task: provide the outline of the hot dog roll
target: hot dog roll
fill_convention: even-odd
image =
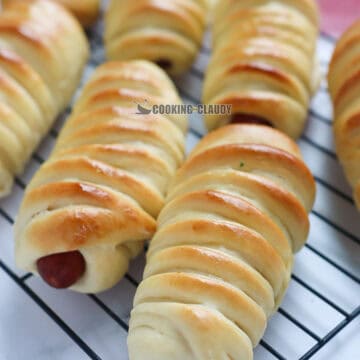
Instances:
[[[82,0],[78,1],[68,0],[51,0],[61,4],[70,10],[77,18],[83,26],[88,27],[94,23],[99,13],[100,7],[100,0]],[[3,4],[7,5],[15,0],[2,0]],[[30,1],[28,0],[22,0],[25,1]]]
[[[50,285],[57,288],[68,288],[81,292],[92,293],[104,290],[114,285],[127,271],[129,260],[139,253],[145,240],[150,239],[156,229],[156,218],[163,206],[168,184],[184,157],[184,147],[187,118],[150,114],[137,114],[136,102],[147,100],[149,104],[180,103],[175,87],[162,70],[155,65],[145,61],[127,62],[109,62],[99,67],[83,90],[58,140],[50,159],[41,167],[28,186],[15,227],[16,247],[16,260],[19,268],[39,274]]]
[[[0,197],[8,195],[11,190],[14,176],[21,173],[27,160],[49,128],[56,117],[69,101],[77,86],[84,66],[88,56],[88,45],[84,34],[77,21],[63,8],[51,2],[43,0],[37,0],[24,2],[15,0],[5,4],[4,10],[0,15],[0,137]]]
[[[358,21],[348,29],[338,42],[330,64],[328,78],[329,90],[333,101],[334,111],[334,130],[337,154],[343,166],[348,179],[354,190],[354,199],[359,210],[360,208],[360,100],[359,96],[360,86],[360,21]]]
[[[206,23],[206,14],[208,6],[208,0],[170,0],[166,1],[156,0],[111,0],[105,19],[105,45],[108,58],[114,60],[145,59],[156,63],[172,75],[177,75],[186,71],[193,62],[201,45]]]
[[[278,131],[266,126],[244,124],[226,126],[211,133],[202,140],[179,171],[172,182],[166,204],[158,219],[158,229],[150,244],[143,280],[137,290],[131,315],[128,341],[130,360],[165,360],[252,359],[252,348],[257,345],[263,334],[268,318],[277,308],[288,285],[293,264],[293,254],[301,248],[306,240],[309,228],[308,213],[313,206],[315,191],[314,179],[302,160],[298,147],[290,138]]]
[[[310,97],[316,89],[319,81],[318,67],[315,58],[316,43],[318,32],[318,19],[317,6],[313,0],[248,0],[244,1],[234,0],[218,1],[214,11],[213,38],[213,53],[206,73],[203,94],[203,102],[209,104],[232,104],[232,115],[205,115],[205,121],[209,130],[213,129],[231,122],[236,123],[250,122],[267,124],[277,128],[294,138],[300,137],[305,124]]]

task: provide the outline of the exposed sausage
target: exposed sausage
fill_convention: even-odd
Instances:
[[[46,283],[55,288],[61,289],[62,288],[67,288],[75,284],[84,273],[86,265],[83,255],[78,251],[73,251],[71,252],[67,252],[55,254],[40,258],[37,262],[37,268],[40,275]]]
[[[172,65],[171,61],[170,61],[166,59],[160,59],[156,61],[156,64],[164,70],[170,70],[172,66]]]
[[[239,124],[243,123],[252,124],[258,124],[273,127],[273,125],[267,120],[261,117],[254,115],[242,113],[237,113],[232,116],[231,121],[232,124]]]

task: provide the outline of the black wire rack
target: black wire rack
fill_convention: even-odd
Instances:
[[[358,299],[357,307],[350,311],[324,293],[320,287],[316,287],[302,277],[300,273],[292,276],[292,281],[330,307],[341,316],[342,320],[335,325],[325,335],[320,335],[299,319],[296,312],[290,312],[280,307],[279,314],[313,340],[313,345],[297,358],[301,360],[310,359],[350,325],[360,314],[360,292]],[[18,275],[5,260],[0,257],[0,270],[4,271],[21,289],[25,295],[29,297],[72,339],[74,346],[78,346],[90,359],[97,359],[112,360],[100,356],[86,340],[69,325],[28,283],[33,274]],[[305,244],[305,249],[326,263],[335,270],[350,280],[357,288],[360,284],[358,269],[352,270],[339,263],[337,259],[312,244]],[[328,217],[325,213],[318,210],[313,210],[312,215],[319,221],[324,223],[345,238],[355,244],[358,257],[360,256],[360,238],[354,231]],[[84,295],[103,311],[104,316],[107,316],[126,332],[128,331],[128,323],[129,313],[125,316],[120,316],[118,312],[111,308],[97,295]],[[353,201],[348,192],[336,186],[323,176],[314,175],[318,184],[353,207]],[[94,51],[88,67],[89,71],[102,62],[101,41],[100,36],[101,30],[90,32],[91,45]],[[333,159],[337,159],[334,151],[317,140],[315,136],[303,135],[300,141],[324,156]],[[274,346],[271,342],[262,340],[259,346],[265,351],[270,353],[274,358],[282,360],[288,359],[279,346]],[[197,104],[201,101],[190,92],[188,87],[178,84],[180,93],[186,103]],[[312,107],[310,114],[311,121],[319,122],[329,127],[332,123],[331,119],[317,112],[316,108]],[[14,219],[4,202],[0,202],[0,217],[4,219],[9,226],[13,225]],[[50,141],[55,141],[64,118],[70,110],[69,108],[49,134]],[[192,123],[189,135],[195,142],[203,136],[203,131]],[[139,280],[129,270],[124,279],[134,289],[138,286]],[[188,76],[203,81],[203,69],[194,66]],[[15,182],[15,192],[23,192],[26,186],[25,178],[17,178]],[[45,161],[44,156],[37,152],[31,157],[37,168]],[[335,40],[326,34],[321,34],[321,39],[332,46]],[[202,46],[201,55],[207,57],[210,52],[209,47]],[[326,92],[326,85],[322,84],[319,92]],[[327,67],[328,59],[322,59],[322,66]],[[60,296],[66,296],[66,292],[62,292]],[[118,350],[126,353],[126,348]],[[2,357],[0,348],[0,359]]]

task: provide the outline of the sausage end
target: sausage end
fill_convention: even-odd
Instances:
[[[71,252],[67,252],[54,254],[40,258],[37,262],[37,268],[40,275],[46,283],[55,288],[60,289],[68,288],[76,283],[81,278],[85,271],[86,263],[82,254],[78,251],[73,251]]]

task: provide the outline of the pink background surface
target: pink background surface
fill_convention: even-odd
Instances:
[[[360,19],[360,0],[317,0],[320,6],[321,10],[321,28],[323,32],[332,36],[339,37],[356,19]]]

